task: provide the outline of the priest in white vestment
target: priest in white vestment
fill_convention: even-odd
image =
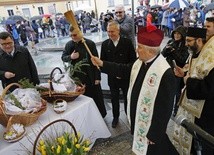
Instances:
[[[99,65],[102,72],[112,75],[118,76],[130,79],[129,89],[127,97],[128,104],[127,109],[127,115],[131,128],[131,132],[133,135],[133,144],[132,149],[135,154],[140,155],[177,155],[177,152],[169,140],[166,130],[168,122],[172,113],[174,99],[175,93],[175,77],[173,72],[171,68],[165,59],[160,53],[160,45],[163,39],[163,32],[152,25],[147,25],[149,26],[143,28],[138,31],[138,37],[137,35],[138,42],[137,51],[139,57],[134,64],[119,64],[103,61],[96,57],[92,57],[92,61],[95,65]]]

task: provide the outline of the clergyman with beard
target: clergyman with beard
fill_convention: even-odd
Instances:
[[[183,97],[179,100],[181,101],[177,116],[182,115],[190,121],[194,123],[213,136],[214,136],[214,122],[213,124],[214,116],[213,110],[214,108],[214,64],[214,47],[210,44],[209,39],[206,43],[206,29],[189,27],[187,33],[186,40],[186,44],[192,53],[192,57],[190,60],[189,69],[186,75],[181,68],[177,67],[174,69],[175,75],[180,76],[178,77],[183,77],[186,88],[183,93]],[[180,154],[190,154],[190,152],[181,152],[184,151],[191,151],[193,155],[197,154],[195,150],[191,148],[192,136],[188,132],[180,127],[175,125],[174,132],[173,144],[180,144],[181,146],[179,146]],[[202,154],[207,155],[214,155],[214,149],[205,144],[203,140],[201,141],[202,147]],[[188,137],[185,141],[186,144],[182,146],[182,144],[184,143],[178,140],[182,137]],[[180,138],[174,138],[179,136]],[[195,145],[194,141],[192,144]]]

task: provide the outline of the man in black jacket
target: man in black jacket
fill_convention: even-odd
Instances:
[[[24,78],[26,78],[30,80],[31,83],[32,81],[34,85],[39,84],[39,81],[37,69],[33,60],[27,48],[26,48],[22,46],[14,45],[14,42],[12,36],[7,32],[1,32],[0,35],[0,79],[2,82],[3,88],[10,84],[15,82],[16,83],[20,80]],[[10,89],[13,90],[14,88]]]
[[[109,38],[102,43],[101,50],[101,59],[107,61],[125,64],[132,63],[136,60],[136,55],[133,44],[132,44],[131,40],[128,39],[120,36],[120,26],[117,22],[113,21],[112,21],[110,22],[109,22],[107,27],[107,31]],[[128,89],[129,81],[129,77],[125,78],[124,78],[113,76],[108,75],[108,84],[110,88],[111,96],[112,107],[113,117],[112,127],[115,128],[118,122],[119,117],[120,113],[120,106],[119,99],[120,89],[121,89],[123,93],[124,103],[124,108],[126,113],[127,104],[127,100],[126,98]]]
[[[101,78],[101,74],[97,67],[93,65],[90,59],[90,56],[87,51],[82,41],[82,36],[78,29],[73,28],[71,25],[70,30],[70,35],[72,39],[66,44],[61,58],[63,62],[68,62],[72,64],[73,65],[80,62],[80,61],[85,60],[86,61],[88,65],[81,66],[81,72],[83,72],[84,73],[79,73],[75,72],[73,76],[78,78],[81,82],[81,83],[86,85],[86,89],[84,95],[88,96],[94,99],[95,102],[103,118],[107,115],[106,110],[104,103],[103,96],[100,83]],[[98,57],[98,54],[95,43],[93,41],[84,38],[85,42],[93,55]]]

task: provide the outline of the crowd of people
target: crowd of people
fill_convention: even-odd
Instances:
[[[81,70],[86,74],[74,73],[81,80],[82,84],[86,85],[85,95],[93,98],[103,118],[107,115],[100,83],[101,77],[101,72],[108,74],[108,84],[110,88],[111,96],[113,118],[112,123],[113,128],[117,127],[119,120],[120,113],[119,100],[120,90],[122,90],[125,110],[133,137],[133,144],[132,149],[135,154],[140,155],[144,154],[151,155],[157,155],[162,154],[166,155],[191,154],[196,155],[192,135],[179,125],[175,125],[171,142],[166,132],[168,123],[171,116],[181,115],[186,117],[191,122],[196,124],[208,133],[214,136],[213,112],[214,104],[214,17],[203,12],[203,7],[197,8],[188,8],[176,10],[172,8],[152,10],[148,7],[144,10],[138,10],[137,19],[133,19],[125,13],[125,7],[122,5],[116,5],[114,14],[109,12],[106,14],[102,13],[100,19],[102,30],[107,32],[109,39],[102,41],[100,59],[99,57],[95,43],[91,40],[84,38],[80,29],[69,25],[64,17],[56,19],[55,26],[52,20],[48,18],[42,22],[47,24],[47,33],[42,35],[50,34],[52,29],[58,29],[57,34],[68,35],[72,38],[65,46],[61,58],[63,62],[67,62],[73,65],[83,60],[89,65],[82,66]],[[29,52],[26,48],[19,45],[12,25],[9,32],[4,32],[0,33],[0,79],[4,87],[25,77],[35,84],[39,84],[37,69]],[[35,38],[38,38],[38,34],[35,29],[40,28],[33,20],[32,27],[26,22],[18,22],[15,27],[24,45],[29,38],[36,42],[32,33],[34,30]],[[90,26],[94,13],[81,12],[83,13],[75,16],[81,29],[82,24],[82,32],[85,33]],[[202,155],[214,155],[214,150],[201,141],[202,149]],[[171,37],[163,49],[159,47],[165,35]],[[135,37],[134,27],[137,22],[138,27],[136,31],[137,35],[137,43]],[[189,13],[187,21],[186,13]],[[87,43],[88,49],[85,46]]]

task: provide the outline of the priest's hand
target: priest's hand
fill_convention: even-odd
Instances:
[[[147,138],[147,144],[149,145],[153,145],[156,144]]]
[[[100,80],[95,80],[95,85],[96,85],[100,84]]]
[[[177,66],[175,66],[174,70],[174,74],[178,77],[184,77],[185,75],[185,73],[182,68],[181,68]]]
[[[15,74],[11,72],[5,72],[4,76],[5,76],[6,79],[9,79],[15,77]]]
[[[93,65],[102,67],[103,65],[103,61],[98,58],[98,57],[93,56],[92,55],[91,60],[93,64]]]

